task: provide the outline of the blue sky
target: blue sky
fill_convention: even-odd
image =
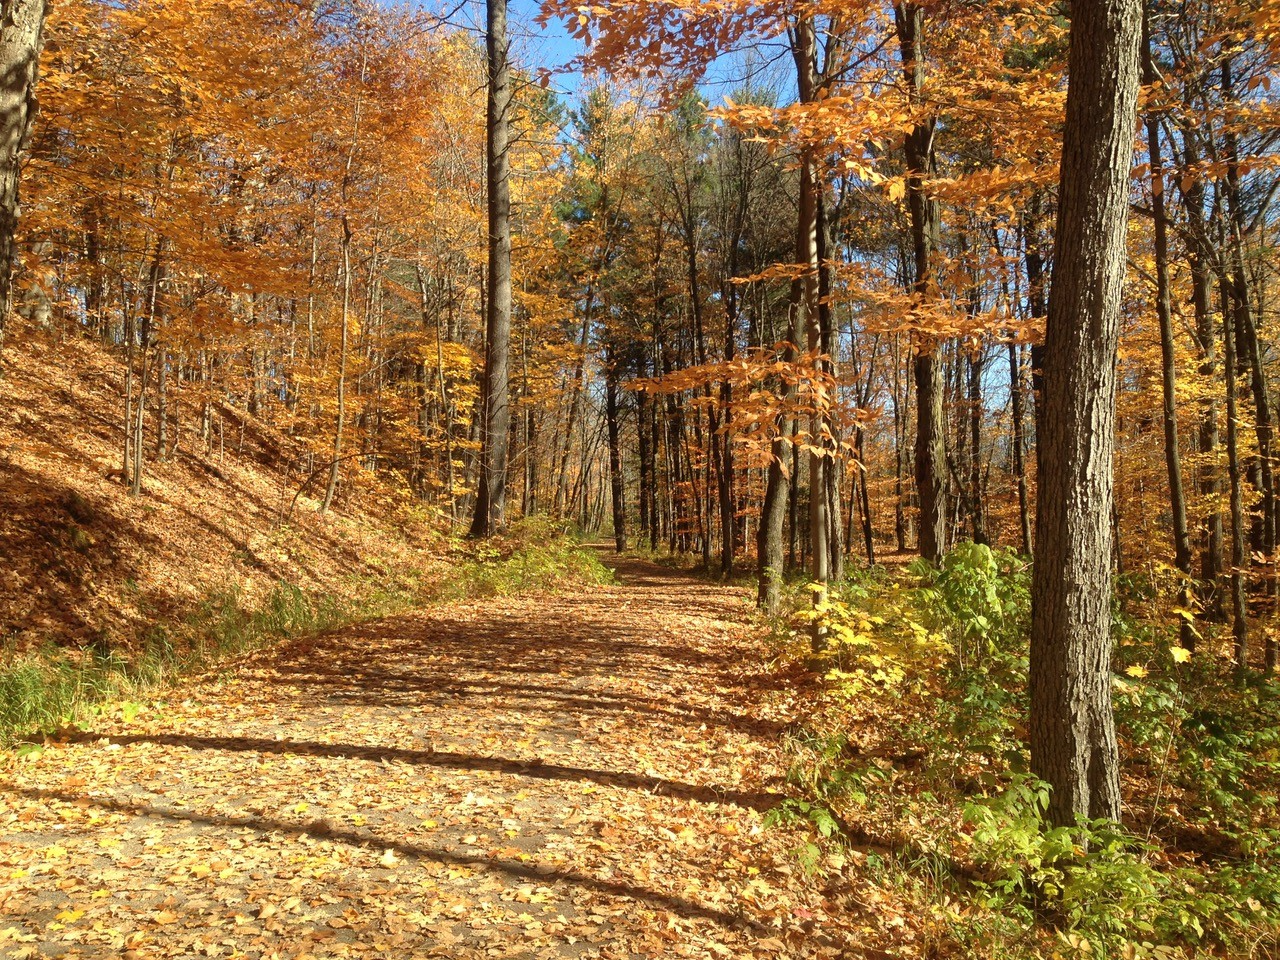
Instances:
[[[510,26],[517,61],[524,65],[554,68],[564,66],[582,51],[581,45],[568,34],[561,22],[553,21],[544,28],[539,27],[534,21],[540,6],[537,0],[510,0],[509,8]],[[574,74],[563,78],[557,83],[563,93],[570,92],[565,88],[576,86],[580,80],[579,75]]]
[[[582,52],[582,45],[570,36],[561,22],[553,21],[544,28],[535,23],[541,0],[509,0],[509,18],[514,60],[521,67],[561,70]],[[778,55],[779,50],[762,49],[749,54],[741,54],[725,57],[713,64],[700,88],[704,97],[714,106],[740,85],[742,78],[759,70],[759,64]],[[470,0],[450,21],[483,34],[485,9],[483,0]],[[583,86],[584,78],[576,70],[555,75],[553,86],[567,103],[574,103]],[[787,69],[789,62],[784,62],[781,70],[765,70],[763,80],[775,83],[784,100],[795,84]],[[415,0],[424,7],[437,7],[443,3],[450,10],[453,5],[447,0]]]

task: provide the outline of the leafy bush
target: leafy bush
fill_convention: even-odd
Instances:
[[[1030,605],[1030,585],[1029,566],[1023,558],[1011,550],[996,551],[984,544],[962,543],[946,556],[938,568],[922,563],[913,564],[912,572],[923,580],[918,593],[925,609],[930,611],[937,626],[952,639],[960,671],[982,666],[985,659],[1005,652],[1025,639],[1029,627]]]
[[[920,562],[903,571],[866,571],[833,588],[828,603],[811,613],[804,597],[792,597],[794,613],[774,634],[825,679],[804,726],[787,741],[795,759],[788,779],[797,798],[773,820],[811,825],[814,843],[823,843],[824,828],[845,821],[893,852],[882,859],[876,876],[903,897],[920,898],[919,914],[937,921],[942,955],[1184,958],[1209,954],[1272,956],[1280,949],[1280,690],[1271,682],[1240,686],[1204,638],[1204,653],[1193,656],[1178,643],[1180,585],[1160,569],[1120,581],[1114,615],[1117,671],[1114,699],[1132,818],[1127,830],[1103,821],[1058,828],[1046,823],[1047,787],[1028,775],[1026,734],[1031,572],[1025,560],[1012,553],[964,543],[935,567]],[[828,627],[831,647],[816,660],[803,649],[801,625],[816,616]],[[818,863],[817,853],[800,849],[802,863]]]

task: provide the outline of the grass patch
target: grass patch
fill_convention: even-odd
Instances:
[[[603,564],[595,552],[583,546],[577,536],[543,518],[529,518],[516,524],[503,535],[484,541],[455,541],[452,547],[455,562],[446,578],[435,587],[433,600],[453,600],[496,597],[594,584],[614,583],[613,574]]]

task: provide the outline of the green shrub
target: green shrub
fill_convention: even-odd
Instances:
[[[792,616],[775,624],[775,637],[826,678],[804,727],[787,740],[795,761],[788,779],[795,796],[773,822],[809,822],[819,845],[830,823],[850,822],[891,852],[878,858],[875,875],[935,921],[941,955],[1170,958],[1206,955],[1280,956],[1280,689],[1271,681],[1237,685],[1229,667],[1215,658],[1211,624],[1201,652],[1193,656],[1178,644],[1177,584],[1160,571],[1120,579],[1113,628],[1116,644],[1114,699],[1127,785],[1136,785],[1128,831],[1104,821],[1057,828],[1046,823],[1047,787],[1027,775],[1028,657],[1030,621],[1030,568],[1012,552],[963,543],[936,567],[918,562],[904,571],[861,572],[832,590],[828,604],[810,614],[806,597],[792,595]],[[802,623],[813,616],[824,618],[832,644],[819,658],[801,653]],[[802,864],[817,863],[818,853],[800,850]]]

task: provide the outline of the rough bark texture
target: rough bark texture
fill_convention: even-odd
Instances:
[[[1125,234],[1139,82],[1140,0],[1080,0],[1072,5],[1070,72],[1053,277],[1046,334],[1031,638],[1031,755],[1033,772],[1052,786],[1048,815],[1055,824],[1072,824],[1078,815],[1117,820],[1120,810],[1118,756],[1111,699],[1111,577],[1115,388],[1119,311],[1126,266]]]
[[[943,371],[934,339],[918,334],[914,345],[917,423],[915,454],[915,476],[920,515],[919,547],[922,558],[937,563],[945,550],[946,521],[944,485],[946,466]],[[919,119],[904,143],[908,170],[906,190],[910,214],[915,273],[914,291],[922,303],[938,296],[934,261],[940,242],[940,217],[937,203],[925,191],[924,180],[933,169],[935,119]],[[924,83],[923,54],[924,11],[918,4],[908,3],[895,6],[895,17],[905,81],[913,104],[922,100]]]
[[[46,0],[6,0],[0,6],[0,350],[3,346],[7,319],[12,307],[12,271],[19,211],[19,188],[21,161],[36,108],[35,91],[46,10]]]
[[[507,24],[507,0],[487,0],[487,51],[489,71],[486,128],[487,135],[488,293],[486,308],[485,391],[481,467],[471,534],[479,538],[497,532],[504,525],[508,462],[508,433],[510,416],[508,363],[512,305],[509,169],[509,134],[511,86]]]

